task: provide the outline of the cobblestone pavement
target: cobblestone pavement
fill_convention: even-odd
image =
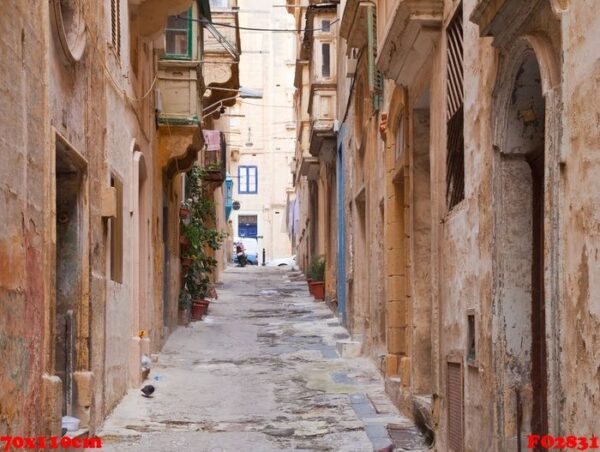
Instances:
[[[224,284],[219,289],[219,300],[211,303],[208,316],[202,321],[178,328],[171,336],[153,367],[149,379],[156,388],[153,398],[143,398],[138,390],[130,391],[109,417],[97,435],[103,437],[103,451],[257,451],[300,450],[351,451],[393,450],[387,426],[391,425],[403,432],[403,442],[395,450],[426,450],[421,437],[409,420],[400,415],[384,393],[382,380],[373,363],[367,358],[340,358],[336,350],[336,342],[348,338],[347,332],[323,303],[314,301],[309,295],[304,281],[294,279],[294,273],[277,269],[248,267],[228,269],[223,278]]]

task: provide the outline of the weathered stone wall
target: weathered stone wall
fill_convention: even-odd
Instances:
[[[0,354],[2,358],[2,371],[0,375],[0,430],[7,435],[34,435],[44,431],[42,412],[42,375],[46,369],[47,344],[43,341],[46,335],[45,308],[49,300],[49,276],[44,269],[49,256],[45,233],[48,229],[47,205],[48,175],[45,170],[49,163],[47,151],[49,137],[47,76],[48,70],[47,48],[48,44],[48,3],[44,2],[13,0],[2,5],[9,12],[0,16],[0,68],[2,72],[0,87],[3,97],[0,112],[0,213],[2,225],[0,229]]]
[[[493,404],[488,403],[495,399],[492,376],[499,370],[492,367],[491,346],[491,299],[492,267],[491,241],[493,217],[491,191],[491,95],[495,78],[495,57],[488,40],[480,39],[476,25],[464,20],[464,73],[465,199],[448,213],[446,205],[446,171],[445,167],[446,143],[446,100],[444,87],[446,64],[446,44],[444,39],[434,55],[431,104],[432,116],[431,166],[435,185],[432,189],[434,238],[431,247],[437,251],[433,256],[434,276],[432,283],[434,298],[434,309],[438,309],[439,329],[434,361],[438,368],[434,370],[434,401],[441,400],[441,410],[434,404],[434,413],[439,413],[437,420],[436,442],[441,451],[447,446],[446,375],[449,357],[458,358],[463,364],[463,372],[465,425],[473,426],[465,430],[465,450],[492,450]],[[468,309],[475,313],[477,365],[466,364],[467,323]],[[468,18],[475,2],[464,2],[463,18]],[[453,13],[452,2],[447,2],[446,17]]]
[[[563,104],[561,152],[563,164],[561,170],[560,239],[562,243],[560,253],[562,274],[559,318],[555,325],[559,326],[561,358],[559,369],[563,394],[560,406],[560,432],[564,434],[587,435],[597,434],[597,408],[600,402],[600,284],[599,276],[600,218],[600,192],[597,181],[600,175],[600,78],[600,18],[595,1],[579,1],[555,2],[568,6],[561,16],[563,47],[562,83]]]

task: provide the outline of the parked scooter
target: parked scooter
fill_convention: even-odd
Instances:
[[[239,244],[236,247],[236,255],[238,264],[242,267],[246,266],[248,262],[248,260],[247,256],[243,247],[243,245]]]

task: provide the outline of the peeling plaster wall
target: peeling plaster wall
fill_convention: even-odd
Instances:
[[[591,0],[562,2],[569,6],[562,15],[563,53],[562,79],[563,83],[563,125],[562,152],[565,163],[561,168],[561,222],[560,226],[562,282],[560,320],[561,348],[560,372],[563,395],[561,406],[560,432],[564,434],[587,435],[598,434],[598,407],[600,403],[600,213],[600,190],[597,185],[600,172],[600,22],[597,3]]]
[[[9,435],[34,435],[44,431],[42,411],[42,376],[45,367],[47,347],[43,340],[46,333],[44,308],[48,300],[49,275],[45,271],[44,265],[48,258],[48,248],[44,246],[46,238],[44,232],[48,227],[46,196],[48,177],[45,170],[49,164],[47,150],[49,136],[47,79],[48,63],[46,50],[48,45],[48,2],[13,0],[2,5],[10,14],[0,15],[0,67],[2,74],[0,84],[3,100],[0,108],[0,215],[2,226],[0,230],[0,355],[2,359],[2,371],[0,375],[0,432]]]
[[[153,95],[149,95],[142,101],[127,101],[122,91],[135,98],[148,90],[154,75],[154,50],[152,41],[137,37],[141,45],[137,75],[130,71],[129,4],[121,2],[121,40],[120,57],[105,43],[110,40],[110,2],[83,2],[81,12],[86,27],[87,45],[81,61],[68,64],[58,39],[53,18],[52,2],[17,0],[5,5],[12,13],[1,16],[0,61],[3,75],[0,85],[5,101],[0,110],[0,181],[0,208],[3,218],[0,234],[0,352],[3,362],[0,378],[0,432],[21,435],[59,434],[62,399],[60,382],[56,376],[54,357],[55,337],[54,330],[55,292],[76,304],[77,323],[74,412],[92,432],[138,377],[140,352],[158,351],[163,335],[161,264],[152,266],[139,282],[149,306],[141,310],[137,303],[134,273],[138,271],[134,244],[140,231],[132,230],[137,213],[132,210],[137,203],[137,181],[133,180],[133,142],[144,155],[146,163],[145,196],[148,202],[148,217],[138,219],[149,225],[151,246],[146,255],[150,261],[161,258],[162,166],[155,156],[159,147],[155,136]],[[77,230],[68,229],[68,237],[80,237],[80,255],[67,254],[76,263],[69,263],[58,244],[58,267],[54,258],[56,250],[55,133],[61,135],[82,168]],[[123,283],[110,281],[109,255],[110,244],[107,222],[101,215],[101,189],[109,185],[111,170],[123,181]],[[170,216],[171,243],[177,238],[180,178],[175,178]],[[137,340],[137,326],[145,328],[150,338],[150,348]],[[179,291],[179,273],[173,270],[168,290]],[[173,243],[172,268],[178,268],[177,244]],[[148,312],[148,319],[138,321],[139,312]],[[81,293],[71,292],[77,279]],[[66,279],[70,271],[80,278]],[[176,300],[171,318],[176,319]],[[57,191],[64,193],[60,182]]]
[[[491,342],[492,246],[493,221],[492,198],[492,174],[491,97],[496,75],[496,58],[489,39],[480,39],[478,27],[467,20],[476,2],[472,0],[465,0],[463,4],[464,12],[464,67],[465,199],[448,212],[446,205],[445,169],[446,143],[445,53],[446,47],[444,35],[435,50],[431,98],[432,120],[431,158],[433,218],[433,273],[432,277],[434,322],[439,322],[439,330],[433,332],[434,357],[433,382],[434,404],[433,408],[437,450],[447,450],[446,371],[449,359],[454,358],[462,362],[464,397],[465,451],[493,450],[494,401],[499,396],[493,392],[494,373],[499,371],[492,368]],[[475,316],[477,362],[473,365],[466,364],[467,328],[467,312],[471,308]],[[453,13],[454,2],[445,2],[445,18]]]

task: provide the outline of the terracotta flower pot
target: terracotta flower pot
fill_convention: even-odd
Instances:
[[[182,219],[186,219],[190,217],[191,213],[190,209],[189,209],[185,207],[180,207],[179,213],[179,217]]]
[[[181,234],[179,240],[180,245],[181,249],[185,250],[189,249],[190,243],[188,239],[185,235]]]
[[[201,301],[194,301],[192,304],[191,312],[191,316],[193,321],[197,321],[202,320],[202,318],[206,313],[208,308],[208,304],[204,303],[203,300]]]
[[[192,263],[192,259],[189,257],[181,257],[181,264],[183,268],[188,268],[190,267]]]
[[[313,295],[311,284],[314,281],[310,278],[307,278],[307,283],[308,289],[310,294]]]
[[[311,290],[311,294],[313,295],[315,299],[320,300],[324,300],[324,282],[316,282],[314,281],[310,283]]]

